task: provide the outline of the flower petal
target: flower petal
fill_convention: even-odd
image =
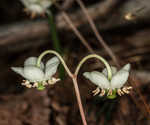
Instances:
[[[41,5],[37,4],[32,4],[28,6],[27,5],[28,10],[31,10],[29,11],[34,12],[38,14],[44,13],[45,9],[45,7],[44,9]]]
[[[45,80],[51,79],[52,76],[56,73],[58,65],[59,65],[59,61],[48,65],[47,67],[46,65],[45,76]]]
[[[47,0],[43,1],[45,0],[41,1],[41,6],[46,9],[47,8],[52,5],[52,2],[49,0],[50,1]]]
[[[21,0],[22,3],[26,6],[30,5],[31,3],[27,0]]]
[[[30,57],[26,59],[24,63],[24,66],[36,66],[37,62],[37,57]],[[41,64],[41,66],[39,66],[43,69],[44,69],[44,65],[42,61]]]
[[[25,7],[29,7],[31,5],[37,4],[37,0],[21,0],[21,1],[24,5]]]
[[[52,5],[52,1],[50,0],[21,0],[21,1],[24,5],[28,11],[34,12],[38,14],[41,14],[45,12],[48,8],[49,7]]]
[[[50,65],[54,63],[56,63],[56,64],[60,62],[58,58],[56,56],[48,60],[46,64],[46,68]]]
[[[127,63],[129,64],[127,64],[124,66],[123,66],[122,70],[130,71],[131,65],[132,64]]]
[[[28,66],[24,67],[24,77],[30,81],[31,82],[36,82],[43,81],[44,77],[44,73],[43,72],[40,68],[33,66]]]
[[[129,72],[125,70],[121,70],[118,72],[112,77],[111,84],[112,89],[119,88],[120,88],[127,82],[129,74]]]
[[[11,67],[12,70],[17,73],[24,77],[23,68],[21,67]]]
[[[112,74],[113,75],[117,72],[117,68],[113,66],[111,66]],[[107,74],[107,69],[105,67],[102,72],[107,78],[108,72]]]
[[[96,85],[103,89],[104,88],[105,89],[109,89],[110,88],[110,84],[108,80],[104,75],[104,74],[101,73],[96,71],[92,71],[94,72],[85,72],[83,75],[92,82]]]

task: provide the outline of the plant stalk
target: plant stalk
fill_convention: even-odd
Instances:
[[[77,77],[75,74],[74,77],[72,77],[73,82],[75,90],[76,97],[77,99],[80,112],[81,117],[82,119],[83,125],[87,125],[87,124],[84,111],[83,108],[83,107],[80,94],[79,89],[77,82]]]

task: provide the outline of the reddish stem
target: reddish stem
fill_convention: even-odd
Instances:
[[[83,107],[80,94],[79,89],[77,82],[77,77],[74,75],[72,78],[75,90],[76,95],[79,108],[81,117],[82,119],[83,125],[87,125],[87,124],[84,111],[83,108]]]

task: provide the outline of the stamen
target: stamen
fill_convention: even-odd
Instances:
[[[32,12],[31,15],[31,19],[34,19],[35,18],[37,14],[34,12]]]
[[[32,88],[32,85],[30,84],[26,84],[27,89],[28,88]]]
[[[112,89],[109,89],[107,95],[107,96],[112,95]]]
[[[38,87],[38,82],[35,82],[32,87]]]
[[[52,78],[51,80],[48,80],[48,83],[51,85],[55,84],[57,82],[61,80],[59,79],[57,79],[53,77]]]
[[[130,86],[128,87],[123,87],[122,90],[124,93],[129,94],[131,89],[133,88]]]
[[[44,86],[49,84],[45,81],[42,82],[42,83]]]
[[[27,80],[23,80],[23,83],[22,81],[21,85],[26,86],[26,85],[30,85],[30,82]]]
[[[97,87],[93,92],[92,90],[93,96],[96,96],[100,91],[101,90]]]
[[[119,96],[124,95],[124,92],[120,89],[118,89],[117,92]]]
[[[105,91],[106,90],[102,89],[99,95],[102,96],[104,96],[105,95]]]

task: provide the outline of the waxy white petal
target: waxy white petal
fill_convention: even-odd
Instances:
[[[29,5],[27,8],[31,11],[39,14],[44,13],[45,9],[43,8],[41,8],[43,7],[37,4],[31,4],[33,5]]]
[[[24,77],[23,68],[21,67],[11,67],[12,70],[17,73]]]
[[[25,67],[24,68],[24,77],[30,81],[31,82],[43,81],[44,77],[44,73],[43,72],[40,68],[33,66],[27,66]]]
[[[24,65],[25,66],[35,66],[37,62],[37,57],[29,57],[25,60]]]
[[[108,80],[104,75],[104,74],[101,73],[96,71],[92,71],[94,72],[85,72],[83,75],[92,82],[98,86],[103,89],[104,88],[105,89],[109,89],[110,88],[110,84]]]
[[[31,3],[31,1],[27,0],[21,0],[21,1],[24,5],[25,6],[29,6]]]
[[[131,65],[132,64],[127,63],[129,64],[127,64],[124,66],[123,66],[122,70],[130,71]]]
[[[49,0],[45,0],[41,1],[41,6],[46,9],[47,8],[52,5],[52,2]]]
[[[120,88],[127,82],[129,74],[129,72],[124,70],[121,70],[115,74],[112,78],[111,81],[111,85],[112,89],[119,88]]]
[[[30,11],[40,14],[44,13],[46,10],[47,9],[49,8],[47,7],[50,7],[52,3],[52,1],[50,0],[21,0],[25,7]]]
[[[117,72],[117,68],[113,66],[111,66],[112,74],[113,75]],[[107,69],[105,67],[102,72],[107,78],[108,72],[107,74]]]
[[[37,60],[37,57],[30,57],[26,59],[24,63],[24,66],[36,66],[38,58]],[[44,65],[42,61],[41,64],[41,66],[39,66],[43,69],[44,69]]]
[[[59,63],[60,62],[57,62],[50,64],[46,67],[45,74],[45,80],[51,79],[52,76],[56,73]]]
[[[58,64],[60,61],[59,60],[56,56],[48,60],[46,64],[46,68],[50,65],[54,63]]]

